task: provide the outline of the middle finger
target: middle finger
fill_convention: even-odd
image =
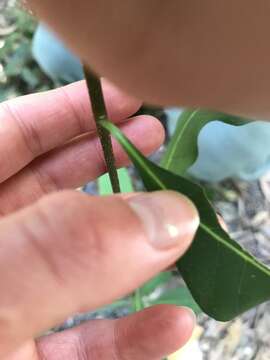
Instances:
[[[34,202],[47,193],[63,189],[74,188],[81,186],[89,181],[93,180],[106,171],[106,167],[103,158],[101,147],[98,139],[94,136],[88,134],[76,139],[65,146],[37,159],[27,167],[9,179],[0,186],[0,214],[5,215]],[[149,116],[142,116],[131,119],[120,127],[143,153],[148,154],[152,152],[159,147],[163,140],[164,136],[163,128],[158,120]],[[117,167],[128,164],[128,158],[118,144],[114,140],[113,144]],[[147,133],[147,141],[144,141]]]

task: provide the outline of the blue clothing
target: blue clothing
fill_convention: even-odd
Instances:
[[[189,169],[189,173],[196,178],[211,182],[216,182],[221,181],[227,178],[238,178],[244,180],[256,180],[270,170],[270,123],[259,121],[238,127],[222,123],[223,122],[214,121],[205,126],[200,133],[198,141],[199,155],[197,160],[193,166]],[[172,134],[175,128],[177,120],[182,112],[180,109],[167,109],[166,111],[168,118],[169,132]]]
[[[40,24],[37,29],[33,39],[32,49],[33,55],[35,59],[46,74],[52,79],[56,82],[65,84],[77,81],[83,79],[84,76],[81,64],[77,57],[73,55],[69,49],[44,25]]]
[[[270,169],[270,124],[261,122],[252,123],[241,127],[236,127],[219,122],[212,122],[205,127],[201,132],[199,138],[199,156],[196,162],[189,171],[196,178],[208,181],[219,181],[229,177],[237,177],[246,180],[253,180],[258,178]],[[83,73],[81,63],[54,34],[45,26],[42,23],[37,30],[33,42],[33,55],[45,73],[57,82],[64,83],[74,82],[83,78]],[[181,111],[180,109],[167,109],[167,114],[169,119],[168,124],[172,133],[176,121]]]
[[[220,181],[224,179],[233,177],[245,180],[256,180],[266,173],[270,168],[270,124],[263,122],[256,122],[239,127],[229,125],[219,122],[214,122],[207,125],[201,132],[199,139],[199,156],[196,162],[189,170],[190,174],[200,179],[215,182]]]

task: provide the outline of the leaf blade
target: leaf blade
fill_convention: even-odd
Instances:
[[[161,295],[161,296],[154,300],[150,300],[149,302],[151,305],[166,304],[170,304],[179,306],[183,306],[191,308],[197,315],[201,313],[201,310],[198,305],[194,300],[187,287],[181,286],[182,287],[178,287],[169,289]]]
[[[233,240],[229,236],[220,226],[217,217],[202,188],[188,180],[159,167],[145,158],[113,124],[105,122],[103,124],[121,144],[139,171],[147,190],[151,191],[168,189],[180,192],[190,198],[197,207],[201,219],[201,223],[191,247],[184,256],[176,263],[197,304],[210,316],[221,321],[228,321],[254,306],[266,301],[270,298],[270,270],[252,256]]]
[[[129,193],[134,191],[132,181],[127,169],[125,168],[121,168],[117,170],[120,185],[121,193]],[[109,175],[108,173],[105,174],[99,177],[98,182],[98,186],[99,194],[102,195],[110,195],[114,192],[113,191]]]
[[[161,166],[179,175],[184,175],[189,168],[194,164],[198,157],[199,152],[198,147],[198,140],[199,134],[203,127],[209,123],[215,121],[220,121],[230,125],[241,126],[248,124],[250,120],[235,116],[223,113],[206,110],[200,109],[190,109],[183,112],[179,119],[175,132],[161,161]]]

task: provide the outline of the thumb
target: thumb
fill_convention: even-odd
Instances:
[[[136,195],[126,199],[120,196],[100,197],[90,197],[81,193],[68,191],[48,196],[34,205],[4,219],[0,223],[0,310],[0,334],[1,342],[0,359],[7,352],[13,350],[26,340],[62,321],[68,316],[83,309],[93,309],[109,303],[118,298],[127,294],[178,259],[188,249],[199,223],[197,212],[191,202],[181,195],[171,192],[160,192]]]

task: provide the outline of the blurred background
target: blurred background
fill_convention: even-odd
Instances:
[[[251,149],[258,149],[258,146],[250,144],[244,150],[238,162],[235,159],[222,163],[222,157],[219,153],[220,165],[219,169],[203,157],[203,151],[214,154],[211,133],[220,131],[215,124],[200,137],[200,158],[192,174],[199,181],[203,181],[218,212],[223,216],[232,237],[238,241],[266,264],[270,266],[270,180],[268,148],[260,148],[257,159]],[[82,78],[82,73],[79,61],[69,51],[44,25],[39,23],[14,0],[0,0],[0,102],[19,96],[54,88]],[[192,340],[183,351],[173,355],[169,359],[216,360],[270,360],[270,304],[264,304],[229,323],[219,323],[202,314],[182,282],[171,273],[165,273],[144,286],[140,291],[144,307],[161,302],[184,304],[190,306],[198,313],[199,323]],[[122,299],[109,307],[90,314],[79,314],[69,319],[54,332],[77,324],[90,318],[123,316],[137,308],[136,295],[132,297]],[[160,118],[167,130],[167,138],[173,131],[174,124],[180,112],[180,109],[156,109],[145,107],[140,111],[154,114]],[[269,125],[264,123],[251,127],[252,137],[261,145],[268,141],[270,133]],[[221,132],[229,131],[225,145],[232,150],[232,157],[235,144],[234,135],[230,135],[232,129],[228,127]],[[135,172],[131,168],[132,185],[137,188],[141,186]],[[98,192],[97,184],[90,184],[84,189],[90,192]],[[250,164],[243,171],[244,158]],[[159,159],[162,148],[158,153],[154,155],[154,159]],[[248,136],[249,128],[244,128],[244,136]],[[254,158],[251,166],[251,155],[246,151],[251,151]],[[245,148],[237,143],[238,148]],[[102,187],[107,186],[103,180]]]

